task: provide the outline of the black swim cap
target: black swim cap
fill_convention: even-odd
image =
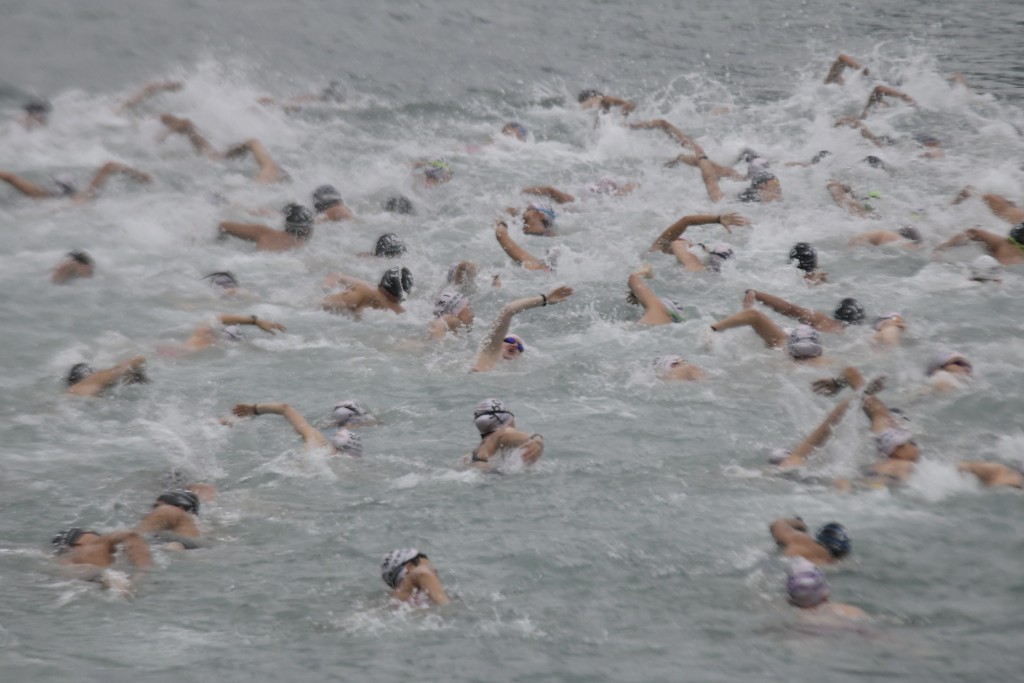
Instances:
[[[762,157],[757,152],[750,148],[745,148],[741,150],[737,159],[737,163],[749,163],[755,159]]]
[[[68,386],[72,386],[85,378],[94,372],[90,365],[86,363],[77,363],[71,369],[67,377],[67,382]]]
[[[833,153],[827,150],[821,150],[811,158],[810,163],[813,165],[818,163],[827,156],[829,156]]]
[[[93,260],[86,252],[78,250],[68,252],[67,257],[75,261],[84,265],[93,266],[94,264]]]
[[[313,193],[314,207],[317,212],[322,212],[331,207],[339,204],[343,201],[340,194],[334,186],[326,184],[316,188]]]
[[[198,515],[200,504],[198,496],[193,492],[186,490],[173,490],[160,495],[157,499],[157,503],[164,503],[178,508],[186,512]]]
[[[878,157],[873,155],[869,155],[862,160],[868,164],[868,165],[874,168],[878,168],[885,169],[887,165]]]
[[[379,237],[375,244],[374,255],[378,257],[393,258],[403,255],[406,251],[406,245],[393,233],[385,233]]]
[[[384,209],[390,212],[409,215],[414,213],[412,202],[406,197],[401,195],[390,197],[384,202]]]
[[[234,275],[229,271],[218,271],[210,274],[201,279],[209,279],[213,285],[228,289],[229,288],[237,288],[238,284]]]
[[[849,553],[851,549],[851,542],[847,531],[840,523],[832,522],[824,526],[817,532],[816,537],[817,542],[826,548],[833,557],[838,559],[843,557]]]
[[[395,266],[389,269],[383,274],[379,284],[380,288],[387,292],[395,301],[403,301],[411,290],[413,286],[413,278],[411,273],[408,268]]]
[[[816,270],[818,263],[816,250],[810,243],[803,242],[795,244],[789,253],[789,261],[796,260],[798,263],[797,268],[809,273]]]
[[[26,113],[32,115],[44,115],[50,113],[52,110],[52,106],[49,101],[41,98],[32,98],[23,105],[23,108]]]
[[[593,89],[586,89],[581,91],[578,95],[578,102],[581,103],[593,97],[600,97],[604,95],[600,91]]]
[[[285,232],[299,239],[306,239],[312,234],[314,217],[312,211],[306,207],[295,203],[291,203],[284,208],[285,220]]]
[[[854,298],[844,298],[836,309],[833,315],[835,319],[847,324],[860,324],[864,321],[865,313],[863,306]]]
[[[100,535],[95,531],[78,528],[70,528],[61,531],[52,539],[51,543],[58,552],[65,552],[71,549],[83,535],[88,534]]]
[[[1016,243],[1020,246],[1024,246],[1024,221],[1011,229],[1008,234],[1008,238]]]
[[[897,232],[900,236],[917,243],[922,243],[922,237],[920,232],[916,227],[909,225],[902,226]]]

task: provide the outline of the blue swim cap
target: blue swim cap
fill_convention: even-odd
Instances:
[[[851,542],[848,534],[846,530],[841,524],[833,522],[826,525],[819,529],[815,537],[818,543],[825,547],[835,559],[842,558],[850,552],[851,548]]]
[[[160,495],[157,499],[157,503],[162,503],[176,507],[186,512],[198,515],[200,504],[199,498],[194,492],[186,490],[173,490]]]

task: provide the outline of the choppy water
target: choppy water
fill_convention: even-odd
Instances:
[[[849,250],[845,240],[862,230],[916,221],[930,246],[969,225],[1006,230],[977,200],[949,206],[964,184],[1023,198],[1021,11],[1015,3],[674,3],[534,2],[487,6],[451,0],[442,3],[167,4],[142,10],[113,3],[3,2],[0,167],[39,180],[56,171],[84,179],[104,160],[121,160],[155,174],[151,189],[114,181],[99,200],[83,207],[25,200],[0,187],[3,394],[0,398],[0,678],[5,681],[183,679],[637,681],[850,680],[882,676],[911,681],[1014,679],[1020,658],[1023,540],[1019,495],[984,491],[953,469],[966,456],[1015,462],[1024,443],[1017,425],[1024,355],[1015,303],[1019,271],[990,288],[964,278],[976,248],[953,250],[941,261],[896,250]],[[827,487],[770,476],[763,464],[770,447],[794,445],[833,405],[806,388],[822,371],[791,367],[744,329],[712,338],[708,324],[736,309],[749,286],[825,310],[852,294],[874,314],[901,309],[912,328],[902,349],[878,353],[858,334],[826,338],[827,355],[891,378],[885,398],[908,411],[926,455],[906,491],[839,495]],[[222,490],[201,516],[214,547],[182,557],[156,553],[157,566],[129,604],[53,570],[46,543],[57,528],[74,524],[110,529],[134,524],[160,490],[160,475],[172,466],[190,469]],[[856,556],[831,577],[834,596],[876,615],[869,633],[809,635],[795,629],[767,523],[796,512],[815,525],[837,518],[852,530]],[[780,205],[709,204],[696,171],[661,166],[678,152],[663,137],[576,109],[573,94],[590,85],[636,100],[636,118],[667,117],[724,161],[749,144],[774,161],[787,197]],[[536,274],[512,267],[494,242],[491,224],[505,206],[526,205],[517,188],[545,182],[573,192],[603,176],[641,182],[629,198],[592,200],[561,212],[558,273]],[[335,183],[360,221],[319,227],[309,248],[290,254],[257,254],[243,243],[213,241],[217,221],[248,218],[245,209],[303,200],[321,182]],[[405,237],[417,286],[404,317],[372,313],[359,323],[320,312],[320,279],[336,270],[375,280],[385,266],[356,256],[387,230]],[[305,452],[282,420],[270,416],[226,430],[215,422],[237,402],[287,401],[313,420],[350,396],[366,403],[386,424],[363,433],[366,456],[358,461]],[[492,477],[454,469],[455,460],[477,442],[471,406],[487,395],[503,397],[524,429],[546,436],[546,454],[532,471]],[[720,277],[684,274],[667,256],[644,253],[656,234],[682,214],[739,210],[756,223],[727,237],[739,254]],[[474,296],[477,331],[433,347],[417,344],[448,266],[457,257],[473,259],[505,286]],[[201,161],[181,139],[157,144],[162,110],[192,118],[218,147],[258,136],[294,178],[289,186],[257,187],[245,180],[251,166]],[[396,610],[388,606],[376,567],[385,551],[413,544],[432,555],[455,601],[441,610]],[[529,346],[523,360],[488,374],[466,373],[482,332],[504,302],[562,283],[577,289],[565,305],[523,313],[513,326]],[[177,358],[156,353],[217,312],[254,313],[287,325],[289,333]],[[889,173],[859,163],[872,149],[853,131],[831,127],[835,115],[859,112],[875,77],[906,89],[922,106],[881,111],[868,125],[902,142],[882,151]],[[63,397],[60,380],[75,361],[102,365],[146,353],[153,385],[123,388],[106,401]],[[624,297],[629,270],[650,259],[654,290],[686,303],[692,319],[683,324],[642,330]],[[823,477],[852,474],[874,454],[864,417],[852,412],[810,471]],[[965,351],[977,370],[969,389],[944,397],[920,394],[927,357],[943,346]],[[830,176],[882,194],[880,221],[850,218],[833,205],[823,187]],[[290,115],[252,102],[317,89],[335,77],[345,83],[348,101]],[[649,361],[676,352],[704,366],[710,378],[698,386],[666,386],[649,375]],[[96,278],[61,288],[48,285],[49,268],[70,248],[87,248],[100,265]],[[813,241],[832,283],[809,290],[783,261],[792,242]],[[12,122],[27,91],[50,96],[56,109],[50,127],[27,134]],[[148,80],[166,76],[187,84],[125,118],[116,104]],[[408,160],[438,156],[451,160],[456,179],[432,192],[416,186]],[[827,88],[820,82],[838,50],[870,63],[873,77]],[[220,268],[235,271],[250,297],[222,300],[198,278]],[[925,130],[943,139],[948,156],[926,162],[908,136]],[[416,217],[383,213],[382,199],[399,190],[414,199]],[[491,138],[513,117],[532,131],[527,143]],[[835,155],[810,170],[781,166],[822,149]],[[551,241],[512,231],[525,247],[540,256]],[[949,72],[961,71],[978,90],[949,86]],[[237,207],[215,207],[205,197],[222,191]],[[725,237],[709,226],[691,230],[702,241]]]

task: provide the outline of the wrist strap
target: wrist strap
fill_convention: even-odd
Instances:
[[[253,412],[254,416],[259,416],[258,408],[258,404],[254,403],[253,406]]]
[[[546,295],[542,293],[540,295],[542,299],[542,306],[548,306],[548,299]]]
[[[251,324],[255,325],[256,324],[258,319],[257,316],[258,315],[253,314],[251,317]]]

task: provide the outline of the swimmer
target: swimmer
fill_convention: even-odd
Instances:
[[[505,252],[516,264],[520,265],[527,270],[535,271],[539,270],[544,271],[551,271],[552,269],[549,264],[533,256],[513,240],[509,234],[507,224],[503,221],[498,220],[495,224],[495,237],[499,244]]]
[[[304,245],[312,236],[314,229],[313,213],[306,207],[294,203],[286,206],[284,210],[284,230],[278,230],[259,224],[224,221],[218,225],[219,236],[231,236],[248,241],[255,242],[258,251],[284,251],[296,249]]]
[[[385,583],[391,590],[390,597],[401,602],[419,606],[429,603],[436,605],[447,605],[450,601],[437,575],[436,570],[427,556],[414,548],[400,548],[392,551],[385,556],[381,564],[381,576]]]
[[[331,421],[334,426],[350,429],[362,427],[378,426],[382,423],[361,404],[355,400],[347,399],[339,403],[333,407],[331,415]]]
[[[471,368],[471,372],[482,372],[491,370],[502,360],[510,360],[520,357],[525,351],[524,341],[516,335],[508,333],[512,318],[523,311],[533,308],[558,304],[573,294],[573,288],[566,286],[560,286],[551,290],[546,294],[540,294],[512,301],[503,307],[490,327],[487,337],[477,354],[474,364]]]
[[[201,534],[195,520],[199,513],[201,499],[204,503],[210,498],[202,498],[194,491],[187,489],[178,489],[168,491],[158,496],[151,511],[144,516],[133,530],[141,534],[151,534],[155,540],[164,543],[163,548],[169,550],[189,550],[201,547]],[[207,488],[200,491],[210,490]]]
[[[222,289],[227,296],[235,296],[239,291],[239,285],[237,280],[231,271],[217,271],[203,277],[204,280],[209,280],[211,285]]]
[[[845,557],[851,550],[850,538],[845,528],[840,524],[833,522],[822,526],[813,537],[809,533],[808,528],[801,517],[777,519],[770,524],[771,535],[786,557],[801,557],[818,566],[825,566],[834,564]]]
[[[396,195],[386,199],[383,205],[384,210],[393,213],[404,215],[413,215],[415,212],[412,202],[406,197],[402,195]]]
[[[878,106],[887,107],[889,106],[885,99],[887,97],[899,99],[915,108],[917,105],[916,101],[910,96],[894,88],[884,85],[877,85],[872,91],[868,99],[860,118],[865,120],[873,107]]]
[[[739,173],[729,166],[717,163],[711,160],[700,145],[690,140],[693,154],[683,154],[666,163],[665,167],[673,167],[681,163],[697,168],[700,172],[708,196],[711,201],[716,203],[724,197],[719,182],[723,177],[734,180],[744,180],[745,176]],[[770,195],[773,189],[777,189],[777,179],[775,184],[769,183],[765,184],[766,198]],[[747,191],[752,192],[759,194],[759,188],[752,188]]]
[[[981,195],[982,201],[986,204],[993,214],[1012,225],[1016,225],[1024,222],[1024,211],[1013,202],[997,194],[989,193]],[[959,192],[953,202],[954,205],[959,204],[971,197],[976,195],[977,191],[973,186],[967,185]]]
[[[525,142],[527,140],[528,132],[525,126],[515,121],[510,121],[503,126],[501,133],[506,136],[514,138],[521,142]]]
[[[346,207],[340,194],[332,185],[326,184],[316,188],[312,195],[313,203],[317,216],[317,221],[335,221],[354,220],[354,214]]]
[[[783,347],[791,359],[804,363],[818,364],[827,361],[822,355],[823,351],[819,333],[809,325],[799,325],[788,333],[761,312],[750,307],[725,318],[711,325],[712,331],[719,332],[738,327],[751,326],[768,348]]]
[[[655,358],[652,362],[652,366],[657,377],[663,381],[669,382],[684,381],[699,381],[705,379],[705,374],[699,366],[689,362],[677,355],[666,355]]]
[[[941,392],[948,392],[964,386],[964,382],[970,381],[973,373],[973,366],[964,355],[955,351],[942,350],[935,353],[930,359],[925,373],[929,378],[934,389]]]
[[[254,417],[266,414],[274,414],[283,416],[302,439],[307,450],[331,448],[334,453],[348,455],[352,457],[361,457],[363,453],[363,448],[360,436],[342,426],[329,440],[317,429],[313,426],[296,410],[286,403],[256,403],[252,404],[236,404],[231,411],[238,418]]]
[[[340,81],[331,80],[328,85],[318,92],[312,93],[305,93],[293,96],[283,104],[283,108],[286,113],[294,113],[301,110],[300,105],[308,103],[340,104],[346,102],[347,96],[345,88]],[[263,105],[271,105],[275,103],[274,97],[261,97],[256,102]]]
[[[794,245],[789,254],[789,262],[797,261],[797,269],[804,271],[803,279],[808,283],[814,285],[820,284],[828,281],[826,272],[818,268],[818,258],[816,250],[811,244],[805,242],[801,242]]]
[[[544,438],[539,434],[527,434],[515,428],[515,415],[506,409],[504,403],[498,399],[483,399],[474,408],[474,421],[481,436],[481,442],[471,453],[464,456],[461,464],[488,472],[496,468],[505,457],[517,450],[525,465],[533,465],[541,456],[544,449]]]
[[[838,403],[820,424],[792,450],[775,449],[768,462],[782,469],[802,467],[813,452],[824,445],[832,435],[836,426],[841,422],[852,402],[856,399],[856,394]],[[863,377],[856,368],[846,366],[838,377],[818,380],[813,385],[815,392],[820,394],[833,395],[846,387],[852,387],[855,392],[860,390],[864,385]],[[869,390],[876,390],[873,385]]]
[[[31,130],[38,127],[44,127],[48,124],[49,116],[52,111],[52,106],[50,102],[42,98],[33,97],[23,104],[22,110],[26,113],[18,122],[27,130]]]
[[[1010,230],[1006,237],[978,228],[970,228],[952,237],[935,247],[936,252],[952,247],[965,245],[969,241],[981,242],[991,256],[997,260],[1002,266],[1014,265],[1024,262],[1024,221]]]
[[[96,198],[110,177],[115,174],[125,175],[138,183],[147,184],[153,180],[151,175],[127,165],[112,161],[104,164],[96,171],[85,189],[78,190],[72,179],[64,174],[51,177],[52,187],[45,187],[6,171],[0,171],[0,179],[29,198],[37,199],[68,198],[77,205]]]
[[[862,398],[862,409],[870,421],[876,447],[883,459],[863,468],[864,481],[869,484],[891,485],[904,483],[913,473],[915,463],[920,457],[920,450],[910,431],[905,429],[894,415],[876,395],[865,392]],[[845,482],[836,482],[843,489]]]
[[[982,255],[973,260],[969,267],[969,280],[982,283],[989,282],[1001,283],[1002,279],[1003,270],[998,261],[989,255]]]
[[[629,275],[628,281],[629,291],[626,301],[632,305],[640,305],[644,310],[643,316],[638,320],[638,324],[649,325],[658,325],[683,322],[685,318],[682,306],[674,299],[667,297],[659,298],[641,278],[648,279],[653,278],[653,270],[651,266],[646,264]]]
[[[848,241],[848,246],[879,246],[893,244],[908,249],[914,249],[920,247],[923,241],[920,231],[912,225],[904,225],[896,231],[886,230],[873,230],[864,232],[855,236]]]
[[[829,193],[836,205],[853,215],[860,218],[873,217],[875,210],[868,200],[871,196],[862,199],[856,195],[850,186],[835,179],[830,179],[826,186]]]
[[[172,134],[178,134],[186,136],[198,154],[212,160],[222,160],[239,158],[251,153],[258,166],[258,173],[252,178],[254,182],[267,184],[288,181],[289,175],[276,164],[264,146],[258,139],[252,138],[228,148],[222,153],[215,149],[207,139],[200,134],[191,120],[165,113],[160,116],[160,120],[169,129],[163,137]]]
[[[876,135],[858,118],[854,116],[843,116],[835,120],[834,127],[849,127],[858,130],[863,138],[865,138],[877,147],[885,147],[895,143],[887,136],[880,136]]]
[[[899,312],[893,311],[878,317],[873,321],[872,327],[874,331],[872,338],[872,342],[879,346],[895,346],[899,344],[902,338],[903,334],[907,329],[907,323],[903,317]]]
[[[452,179],[454,172],[450,164],[445,159],[436,159],[429,161],[422,160],[414,161],[412,165],[414,169],[423,169],[425,186],[431,188],[448,182]]]
[[[749,226],[751,221],[736,213],[727,213],[718,215],[694,215],[684,216],[664,230],[652,244],[649,251],[657,251],[674,254],[685,270],[692,272],[702,271],[706,269],[717,272],[723,261],[732,257],[732,248],[725,245],[720,248],[705,249],[710,254],[707,265],[689,251],[690,243],[681,237],[688,228],[695,225],[719,224],[731,233],[731,227]]]
[[[468,297],[454,290],[446,290],[440,294],[434,306],[433,313],[434,318],[429,327],[428,334],[431,339],[441,339],[449,332],[456,335],[465,333],[471,330],[474,319],[474,314],[470,306]]]
[[[401,303],[406,299],[414,284],[412,275],[408,268],[396,266],[386,270],[377,286],[360,279],[340,274],[329,275],[325,280],[325,286],[330,287],[343,283],[347,288],[342,292],[328,295],[323,299],[322,308],[328,312],[351,314],[357,321],[365,309],[388,310],[398,314],[406,312]]]
[[[76,250],[68,253],[62,261],[58,263],[53,272],[51,278],[51,282],[55,284],[64,284],[73,279],[82,278],[90,278],[94,275],[95,264],[92,258],[84,251]]]
[[[912,135],[912,140],[925,149],[920,156],[927,159],[942,158],[945,156],[941,141],[936,137],[928,133],[919,132]]]
[[[832,65],[824,81],[825,84],[834,84],[843,85],[845,82],[842,74],[847,68],[857,70],[863,75],[869,75],[869,69],[865,67],[855,59],[845,54],[840,54]]]
[[[751,150],[745,150],[740,159],[748,162],[748,169],[746,177],[751,183],[749,187],[738,195],[739,201],[747,203],[764,203],[782,200],[781,184],[777,176],[771,172],[769,162],[755,153]]]
[[[534,203],[530,203],[522,215],[523,233],[528,235],[547,236],[553,236],[557,233],[553,228],[557,214],[550,206]],[[506,212],[513,216],[518,215],[518,210],[509,207]]]
[[[842,299],[831,317],[821,312],[798,306],[776,296],[755,290],[746,290],[743,306],[747,307],[748,300],[760,302],[776,312],[796,320],[821,332],[830,333],[843,333],[848,326],[862,324],[865,319],[865,312],[863,306],[855,299],[849,297]]]
[[[94,370],[86,363],[78,363],[72,367],[66,379],[67,387],[65,393],[77,396],[96,397],[106,390],[118,384],[148,383],[150,379],[144,374],[145,357],[140,355],[106,369]]]
[[[385,233],[380,236],[375,243],[374,252],[361,252],[357,255],[361,257],[396,258],[405,254],[407,249],[405,243],[394,233]]]
[[[787,591],[789,603],[802,610],[801,616],[818,620],[822,618],[860,621],[870,619],[866,612],[854,606],[829,601],[830,590],[823,571],[817,566],[800,556],[792,561],[787,573]]]
[[[619,107],[624,117],[635,109],[635,104],[629,101],[619,97],[606,95],[596,90],[590,89],[585,89],[578,94],[577,99],[582,109],[588,109],[599,108],[603,112],[608,112],[613,107]]]
[[[974,461],[966,461],[958,464],[957,469],[975,476],[984,485],[988,487],[997,487],[1024,488],[1024,471],[1018,468],[1009,467],[1001,463]]]
[[[221,314],[215,319],[222,326],[219,330],[211,323],[204,323],[196,328],[191,335],[182,345],[185,350],[191,352],[199,351],[215,345],[222,339],[233,341],[239,341],[244,338],[239,326],[245,325],[252,325],[273,336],[278,331],[285,332],[286,328],[282,325],[272,321],[261,319],[255,315]]]
[[[466,260],[461,260],[451,264],[447,272],[445,289],[453,289],[463,294],[468,295],[474,294],[477,290],[477,278],[479,274],[479,267],[476,263]]]
[[[142,536],[134,531],[124,530],[103,534],[95,531],[78,528],[68,528],[60,531],[51,541],[58,564],[84,569],[92,568],[107,569],[113,567],[117,559],[116,552],[118,548],[123,549],[125,557],[138,576],[152,567],[152,558],[148,547]],[[131,587],[107,573],[84,572],[79,575],[85,579],[99,582],[106,588],[130,593]]]
[[[176,92],[181,90],[185,85],[179,81],[157,81],[148,84],[130,97],[121,104],[118,111],[125,113],[132,111],[145,102],[157,95],[166,92]]]

